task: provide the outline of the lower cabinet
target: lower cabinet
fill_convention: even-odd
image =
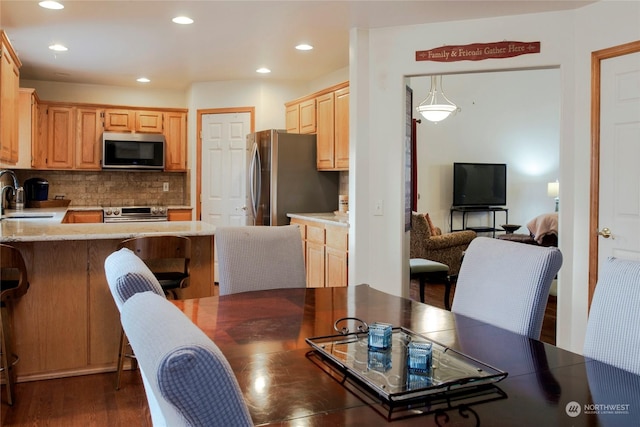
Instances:
[[[66,214],[63,220],[63,223],[103,223],[103,210],[74,211],[69,210]]]
[[[167,216],[168,214],[168,220],[171,221],[191,221],[192,219],[192,210],[190,209],[177,209],[173,208],[175,209],[168,209]]]
[[[300,225],[307,277],[307,287],[342,287],[348,285],[348,227],[340,225],[332,225],[316,221],[292,218],[290,223]]]

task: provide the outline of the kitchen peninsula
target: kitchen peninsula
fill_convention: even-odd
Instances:
[[[28,209],[23,212],[31,218],[11,218],[11,214],[0,222],[0,241],[18,248],[25,259],[30,287],[26,295],[16,302],[13,317],[17,353],[21,361],[15,366],[19,382],[110,371],[115,371],[120,334],[119,314],[109,290],[104,273],[104,259],[116,249],[120,241],[132,237],[150,235],[183,235],[192,239],[192,257],[190,265],[190,286],[179,291],[184,299],[214,295],[213,256],[213,242],[214,226],[198,221],[178,221],[135,223],[62,224],[65,209],[42,210]],[[32,216],[50,216],[47,218],[36,218]]]

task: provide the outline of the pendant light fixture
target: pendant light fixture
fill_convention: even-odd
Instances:
[[[446,97],[442,89],[441,76],[432,75],[430,92],[422,103],[416,108],[426,120],[436,123],[445,119],[454,113],[460,110],[457,106]]]

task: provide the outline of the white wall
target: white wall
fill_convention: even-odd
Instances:
[[[430,123],[414,111],[415,118],[422,119],[417,128],[418,193],[418,211],[429,213],[435,224],[445,230],[449,229],[449,209],[452,204],[452,162],[507,163],[507,205],[510,223],[523,225],[518,233],[527,233],[525,224],[535,216],[555,210],[555,200],[547,196],[547,182],[558,180],[560,124],[560,69],[542,69],[447,75],[442,78],[443,91],[462,111],[439,123]],[[423,101],[430,89],[430,76],[410,78],[410,85],[414,92],[414,110]],[[469,218],[469,225],[488,225],[489,216],[476,214]],[[504,214],[497,214],[498,225],[504,223]],[[457,229],[462,225],[453,218]]]
[[[560,249],[565,253],[558,293],[558,345],[581,353],[587,316],[588,283],[589,195],[589,143],[590,57],[591,51],[640,39],[640,2],[604,2],[572,11],[371,30],[365,35],[362,30],[357,34],[362,43],[352,42],[351,48],[366,51],[352,53],[352,71],[351,90],[370,100],[368,111],[362,113],[359,105],[352,105],[352,149],[358,154],[350,171],[351,207],[359,212],[351,214],[368,227],[364,228],[359,224],[351,232],[350,260],[350,283],[368,283],[373,287],[397,295],[408,295],[408,235],[403,232],[403,183],[404,87],[408,76],[508,69],[559,67],[561,84],[560,159],[561,207],[560,212]],[[478,42],[494,42],[503,40],[541,41],[541,53],[507,59],[442,63],[415,61],[415,52],[445,45],[461,45]],[[373,216],[372,207],[376,201],[382,201],[385,207],[384,216]],[[602,22],[615,23],[615,31],[602,31]],[[354,190],[362,182],[366,191]],[[353,79],[362,75],[369,76],[361,81]],[[370,234],[375,236],[375,244],[371,244]]]
[[[46,81],[20,80],[20,87],[27,88],[35,88],[39,99],[49,101],[130,106],[165,108],[187,108],[185,91],[173,90],[160,90],[149,87],[142,87],[138,88],[68,83]]]

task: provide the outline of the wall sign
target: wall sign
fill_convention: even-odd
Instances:
[[[426,61],[447,62],[462,61],[466,60],[475,61],[489,59],[495,59],[508,58],[527,54],[540,53],[540,42],[531,42],[504,41],[492,43],[478,43],[466,45],[449,46],[445,46],[423,51],[416,51],[416,61]]]

